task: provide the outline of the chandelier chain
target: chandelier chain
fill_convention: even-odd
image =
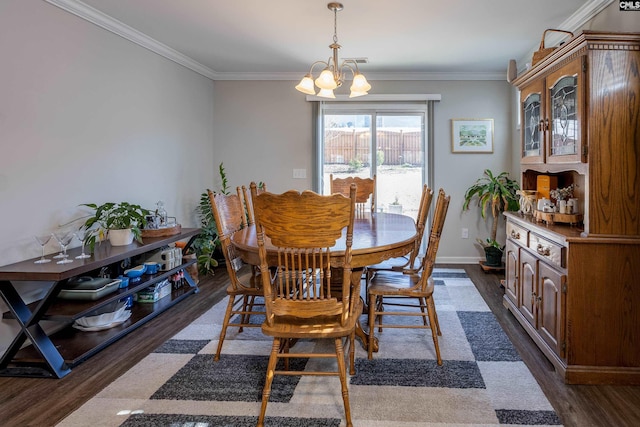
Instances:
[[[338,42],[337,31],[337,8],[334,8],[334,29],[333,42],[336,43]]]

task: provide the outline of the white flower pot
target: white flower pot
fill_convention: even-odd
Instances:
[[[390,204],[389,203],[388,208],[389,213],[398,214],[402,214],[403,210],[403,209],[402,205],[398,204]]]
[[[108,234],[109,240],[112,246],[123,246],[131,244],[133,241],[134,236],[131,229],[109,229]]]

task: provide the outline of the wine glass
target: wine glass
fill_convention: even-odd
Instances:
[[[45,246],[50,240],[52,236],[51,234],[47,234],[43,235],[38,235],[34,236],[37,241],[41,246],[42,250],[42,254],[40,259],[35,261],[34,262],[34,263],[39,264],[51,262],[51,260],[46,258],[45,257]]]
[[[68,246],[73,238],[74,234],[68,231],[60,231],[53,234],[55,238],[58,242],[63,250],[62,257],[56,264],[64,264],[73,262],[73,260],[68,258],[66,251]]]
[[[85,244],[85,239],[87,235],[87,230],[83,228],[82,228],[74,232],[75,237],[81,242],[82,252],[82,253],[74,258],[79,259],[83,259],[88,258],[91,256],[89,254],[85,254],[84,250]]]
[[[62,259],[66,257],[64,253],[63,252],[63,248],[61,244],[60,247],[60,252],[56,255],[51,258],[58,259]],[[59,241],[55,234],[57,233],[51,233],[51,237],[54,237],[59,244]]]

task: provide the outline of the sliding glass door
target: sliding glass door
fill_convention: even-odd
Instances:
[[[328,194],[330,190],[330,175],[370,177],[376,175],[377,185],[376,211],[403,213],[413,217],[417,214],[422,184],[426,182],[425,127],[425,111],[385,111],[376,109],[370,110],[329,110],[325,111],[322,117],[321,144],[323,193]]]

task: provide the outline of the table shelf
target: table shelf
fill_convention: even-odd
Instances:
[[[97,272],[103,267],[116,266],[126,259],[145,255],[175,242],[188,239],[187,249],[199,233],[199,229],[183,229],[178,234],[153,238],[145,238],[143,244],[135,242],[127,246],[113,247],[106,241],[97,246],[91,258],[63,265],[53,263],[43,264],[33,264],[34,259],[0,267],[0,294],[10,308],[2,317],[15,319],[21,330],[0,358],[0,376],[54,377],[60,378],[70,373],[70,369],[192,294],[198,292],[198,288],[188,272],[188,268],[197,262],[193,258],[169,270],[150,275],[142,275],[140,281],[96,300],[73,300],[57,298],[59,293],[70,278]],[[187,286],[172,290],[171,294],[153,303],[135,303],[131,310],[131,317],[121,324],[107,330],[91,332],[81,331],[70,327],[76,319],[89,315],[106,306],[170,277],[182,270]],[[26,305],[11,282],[20,280],[42,281],[47,290],[44,298]],[[60,323],[62,328],[48,335],[39,323],[46,320]]]
[[[69,322],[69,326],[51,335],[51,339],[55,344],[65,363],[69,368],[73,368],[95,354],[181,301],[188,296],[196,292],[196,288],[182,287],[179,289],[173,290],[171,294],[153,303],[135,303],[131,310],[132,314],[128,320],[112,328],[100,331],[86,332],[71,327],[72,322]],[[32,365],[42,361],[34,346],[27,346],[17,353],[13,360],[16,365],[25,364]]]

